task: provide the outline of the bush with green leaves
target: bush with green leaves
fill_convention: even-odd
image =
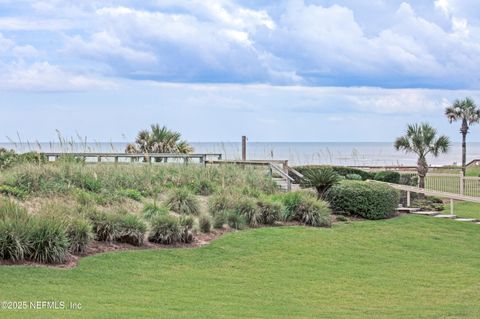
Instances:
[[[143,244],[147,226],[144,221],[137,216],[132,214],[126,214],[118,216],[118,234],[114,239],[119,242],[122,242],[137,246],[141,246]]]
[[[272,200],[266,199],[261,199],[257,201],[257,213],[259,216],[259,223],[267,225],[272,225],[281,218],[282,210],[283,208],[281,204]]]
[[[299,166],[294,168],[299,172],[303,174],[306,170],[313,169],[325,167],[331,167],[337,174],[341,176],[346,177],[347,175],[354,174],[361,176],[362,180],[373,179],[374,174],[363,170],[346,166],[334,166],[314,165],[308,165],[304,166]],[[301,178],[294,174],[290,176],[292,177],[298,182],[300,182]]]
[[[89,220],[82,218],[74,218],[68,222],[67,232],[67,236],[70,244],[69,249],[70,253],[80,255],[85,254],[88,246],[93,239],[92,226]]]
[[[151,203],[149,203],[145,204],[142,210],[143,214],[143,216],[146,220],[150,220],[155,217],[158,216],[162,215],[166,215],[169,213],[169,209],[163,205],[159,205],[155,202]]]
[[[64,263],[69,255],[70,242],[67,233],[67,224],[61,220],[49,217],[39,217],[34,219],[31,230],[29,232],[30,251],[29,258],[35,262],[44,263]]]
[[[381,219],[391,217],[399,202],[399,195],[396,190],[389,186],[374,182],[346,181],[342,181],[340,184],[333,187],[327,192],[327,198],[333,210],[339,214],[354,215],[369,219]]]
[[[18,155],[12,150],[8,150],[4,148],[0,148],[0,169],[5,169],[10,167],[16,163],[17,161]]]
[[[168,215],[162,215],[156,217],[152,219],[150,232],[148,238],[149,242],[164,244],[174,244],[180,241],[181,237],[181,232],[179,220],[178,218]]]
[[[256,201],[250,198],[246,197],[242,197],[237,200],[232,200],[231,204],[225,209],[230,209],[236,212],[240,215],[244,217],[247,224],[252,227],[255,227],[262,223],[262,216],[257,207]]]
[[[123,197],[129,198],[136,201],[140,201],[142,200],[142,196],[141,192],[135,189],[122,189],[117,192],[118,194],[119,195]]]
[[[0,200],[0,259],[11,260],[15,262],[23,260],[29,256],[31,248],[29,240],[29,232],[31,229],[31,220],[27,213],[27,211],[10,200]]]
[[[360,180],[360,181],[362,180],[362,176],[358,174],[347,174],[346,176],[345,174],[345,179],[350,180]]]
[[[316,168],[311,168],[307,169],[302,172],[303,176],[300,182],[300,185],[305,188],[314,188],[317,193],[317,198],[324,198],[325,194],[329,188],[338,183],[340,179],[338,174],[330,167],[320,167]]]
[[[283,205],[283,219],[287,221],[297,221],[304,224],[317,227],[331,227],[331,210],[327,202],[316,199],[314,195],[308,192],[300,191],[287,193],[282,195],[279,199]]]
[[[247,224],[246,217],[237,211],[233,210],[228,210],[224,212],[225,220],[229,227],[237,230],[245,228]]]
[[[375,180],[384,182],[391,183],[399,184],[400,180],[400,173],[395,171],[380,171],[375,174],[374,179]]]
[[[5,194],[3,195],[11,196],[15,197],[19,199],[25,199],[27,196],[28,195],[26,191],[18,187],[14,186],[4,185],[0,185],[0,194]]]
[[[418,199],[413,200],[411,203],[411,207],[420,208],[420,210],[425,211],[443,211],[444,209],[444,205],[443,201],[439,198],[431,196],[428,196],[423,199],[418,198]]]
[[[200,211],[199,203],[196,197],[191,192],[184,188],[172,190],[167,199],[167,206],[173,211],[180,214],[184,214],[188,215],[190,214],[194,215],[198,215]]]
[[[210,233],[210,232],[212,228],[212,218],[211,216],[206,214],[201,214],[198,221],[200,231],[204,233]]]

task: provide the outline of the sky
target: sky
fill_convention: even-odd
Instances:
[[[55,141],[58,129],[66,138],[80,136],[99,141],[130,141],[140,129],[155,123],[180,131],[188,141],[238,141],[243,134],[253,141],[392,141],[404,132],[407,123],[428,121],[456,142],[460,139],[459,123],[449,124],[442,111],[457,98],[472,97],[480,104],[480,0],[319,0],[315,1],[287,0],[274,1],[258,0],[154,0],[134,1],[0,0],[0,140]],[[480,126],[471,130],[470,141],[480,141]]]

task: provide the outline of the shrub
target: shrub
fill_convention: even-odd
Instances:
[[[214,195],[210,197],[208,202],[209,210],[210,214],[215,217],[217,214],[222,213],[226,210],[232,207],[232,200],[231,196],[230,196],[225,193],[221,193],[221,194]]]
[[[296,210],[295,219],[307,225],[318,227],[331,227],[331,211],[327,202],[309,197],[305,197],[300,203]]]
[[[252,227],[255,227],[262,223],[262,217],[257,208],[256,202],[252,199],[248,198],[242,198],[233,204],[233,209],[232,210],[236,212],[245,218],[246,223]]]
[[[283,206],[283,220],[290,221],[295,220],[298,209],[300,205],[305,199],[309,197],[313,198],[313,196],[308,193],[301,191],[297,191],[295,192],[291,192],[284,194],[280,197],[280,201],[282,202]]]
[[[211,231],[212,225],[212,220],[211,216],[204,214],[199,217],[199,225],[200,231],[204,233],[208,233]]]
[[[78,186],[86,190],[93,192],[98,192],[102,189],[102,185],[100,181],[94,176],[84,175],[80,175],[79,177]]]
[[[32,261],[43,263],[61,263],[65,261],[69,255],[69,250],[70,244],[67,235],[67,231],[65,223],[60,220],[48,217],[46,218],[36,218],[33,224],[29,235],[29,239],[31,247],[30,255],[29,256]]]
[[[437,198],[432,196],[428,196],[423,199],[416,199],[412,201],[411,206],[412,207],[419,208],[423,211],[442,211],[444,210],[444,206],[443,201],[439,198]]]
[[[29,240],[29,232],[31,229],[31,221],[26,211],[11,200],[0,200],[0,259],[6,259],[14,261],[20,261],[24,259],[29,255],[31,247]]]
[[[178,218],[168,215],[158,216],[152,219],[151,224],[151,228],[150,233],[148,239],[151,242],[165,244],[174,244],[180,240],[180,227]]]
[[[22,189],[18,187],[6,185],[0,185],[0,193],[3,194],[21,199],[25,199],[27,196],[27,192]]]
[[[18,155],[12,150],[8,150],[4,148],[0,148],[0,169],[4,169],[12,166],[17,160]]]
[[[257,201],[258,213],[257,213],[260,217],[260,223],[268,225],[272,225],[277,221],[278,221],[281,215],[282,210],[282,206],[280,203],[265,199]]]
[[[373,179],[374,174],[360,169],[344,166],[333,166],[331,167],[338,175],[346,177],[348,175],[352,174],[356,174],[361,176],[362,180]],[[328,166],[320,166],[308,165],[310,166],[305,166],[295,167],[296,170],[303,174],[306,170],[313,168],[326,167],[330,167]],[[298,183],[300,180],[298,176],[294,175],[292,175],[293,178],[297,180]]]
[[[350,215],[357,215],[369,219],[379,219],[391,217],[399,202],[399,196],[398,192],[388,185],[383,185],[373,182],[345,181],[331,188],[327,194],[327,198],[331,205],[332,209],[339,213]]]
[[[330,167],[319,167],[317,168],[309,168],[303,171],[303,177],[300,182],[300,186],[307,188],[315,188],[318,198],[323,198],[326,192],[331,187],[339,182],[339,175]]]
[[[146,220],[150,220],[155,217],[161,215],[165,215],[169,213],[169,212],[168,208],[156,204],[156,202],[152,202],[154,203],[148,203],[144,205],[142,212],[143,212],[143,216]]]
[[[141,192],[135,189],[122,189],[118,191],[118,195],[129,198],[136,201],[141,201],[142,197],[142,196]]]
[[[362,176],[358,174],[348,174],[344,176],[346,177],[345,178],[348,180],[362,180]]]
[[[241,229],[245,228],[246,224],[246,218],[238,212],[236,211],[231,210],[229,211],[225,211],[225,219],[228,226],[234,229]]]
[[[132,245],[139,246],[143,245],[146,230],[147,228],[145,223],[138,217],[134,215],[130,214],[126,214],[119,217],[118,220],[119,227],[118,228],[118,233],[114,239],[120,242],[128,243]]]
[[[110,242],[114,240],[119,237],[120,231],[119,216],[115,215],[111,213],[99,212],[95,212],[89,217],[91,218],[93,227],[92,228],[93,232],[95,235],[95,239],[99,241],[106,241]]]
[[[374,180],[385,182],[398,184],[400,181],[400,173],[395,171],[380,171],[382,172],[377,172],[374,177]]]
[[[96,200],[95,195],[89,192],[82,189],[74,189],[72,192],[76,200],[80,205],[85,206],[90,206],[96,203]]]
[[[193,192],[198,195],[208,196],[214,193],[216,189],[214,183],[209,180],[196,180],[192,186]]]
[[[223,211],[216,213],[213,218],[213,227],[216,229],[221,229],[223,228],[225,223],[226,223],[226,219],[225,212]]]
[[[180,227],[180,241],[186,243],[190,243],[194,240],[194,236],[192,231],[194,222],[194,220],[192,216],[181,216],[179,221]]]
[[[77,218],[70,221],[67,228],[67,236],[69,240],[70,244],[69,249],[70,253],[75,254],[85,254],[88,245],[93,238],[92,227],[91,223],[87,220],[81,218]]]
[[[199,208],[199,204],[195,196],[186,189],[180,188],[172,191],[167,200],[167,205],[171,210],[181,214],[189,214],[198,215],[200,210]]]
[[[399,184],[403,185],[414,186],[418,186],[418,177],[417,175],[407,174],[401,174],[399,180]]]

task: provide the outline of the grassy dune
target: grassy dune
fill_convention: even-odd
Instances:
[[[0,318],[240,318],[480,318],[480,288],[478,270],[480,266],[480,234],[478,225],[467,224],[416,216],[406,216],[385,221],[361,222],[337,225],[330,229],[295,227],[262,228],[228,234],[208,246],[196,249],[180,249],[137,251],[110,253],[84,258],[77,268],[67,270],[42,267],[0,267],[0,300],[62,300],[82,303],[82,310],[32,310],[20,311],[0,310]]]

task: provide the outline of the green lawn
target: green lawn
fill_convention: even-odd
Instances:
[[[0,310],[0,318],[335,318],[480,318],[480,226],[412,215],[384,221],[369,221],[338,225],[330,229],[294,227],[262,228],[227,234],[210,245],[195,249],[150,250],[109,253],[82,259],[78,267],[68,270],[39,267],[0,267],[0,300],[61,300],[79,302],[84,306],[82,310],[54,310],[18,311]]]
[[[455,202],[454,205],[454,214],[458,216],[458,217],[469,218],[476,218],[480,220],[480,204],[478,203],[466,202]],[[444,212],[449,214],[450,212],[450,205],[446,203],[444,210]]]

